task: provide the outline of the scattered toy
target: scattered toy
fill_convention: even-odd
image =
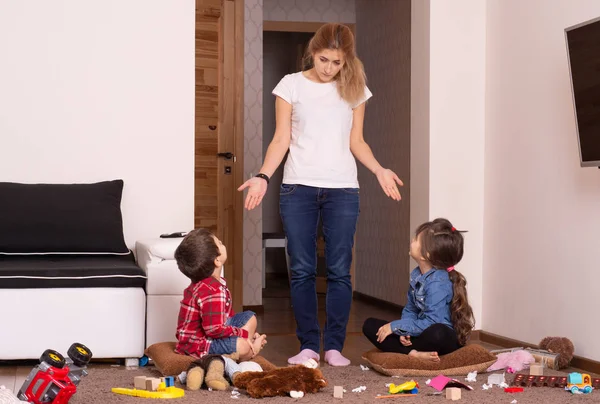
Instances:
[[[370,370],[368,369],[370,368],[361,364],[360,365],[361,370],[366,371]]]
[[[334,392],[333,394],[334,398],[343,398],[343,387],[341,386],[334,386]]]
[[[67,351],[68,358],[64,358],[60,353],[51,349],[44,351],[40,358],[40,364],[34,367],[26,378],[17,395],[20,400],[29,402],[34,404],[49,403],[67,403],[76,392],[77,386],[83,377],[87,375],[86,367],[92,357],[92,353],[85,345],[78,343],[73,343]]]
[[[511,352],[504,352],[497,355],[497,359],[495,363],[490,366],[487,370],[489,372],[497,371],[503,369],[509,368],[515,371],[520,371],[527,368],[532,363],[537,362],[531,352],[524,350],[516,350]]]
[[[530,375],[534,375],[539,376],[543,375],[543,365],[540,363],[534,363],[530,365]]]
[[[446,399],[454,401],[462,399],[461,398],[461,392],[460,388],[451,387],[446,389]]]
[[[505,392],[510,393],[517,393],[522,392],[525,390],[521,387],[506,387],[504,390]]]
[[[565,386],[565,390],[569,391],[574,394],[587,394],[591,393],[593,389],[591,381],[591,378],[589,374],[584,374],[576,372],[573,372],[568,375],[567,381],[567,385]]]
[[[352,390],[352,392],[361,392],[366,390],[366,386],[360,386]]]
[[[555,363],[550,364],[554,366],[548,366],[549,368],[560,369],[568,367],[571,360],[572,360],[574,353],[574,345],[568,338],[562,337],[546,337],[539,343],[539,348],[553,354],[559,354],[555,359]]]
[[[417,394],[419,390],[419,384],[413,380],[406,382],[399,385],[391,384],[390,385],[388,390],[389,394]]]

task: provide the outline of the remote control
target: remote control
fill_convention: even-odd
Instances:
[[[160,238],[182,238],[186,236],[187,234],[187,232],[176,232],[174,233],[168,233],[162,234],[161,233]]]

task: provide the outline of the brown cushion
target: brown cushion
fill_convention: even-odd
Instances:
[[[440,356],[440,362],[431,362],[413,358],[403,354],[382,352],[376,349],[374,349],[363,354],[363,359],[367,361],[372,369],[389,376],[436,376],[440,374],[451,376],[467,375],[471,371],[484,372],[497,360],[496,356],[492,354],[480,345],[474,344],[470,344],[452,353],[446,355]]]
[[[164,376],[174,376],[178,375],[182,372],[187,370],[189,366],[196,358],[189,356],[179,354],[175,352],[175,342],[163,342],[153,344],[145,350],[145,355],[152,359],[157,370]],[[258,363],[263,369],[264,371],[268,371],[277,367],[261,356],[257,356],[252,360]]]

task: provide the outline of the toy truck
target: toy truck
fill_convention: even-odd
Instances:
[[[593,389],[590,375],[574,372],[568,375],[567,381],[567,385],[564,389],[574,394],[587,394],[591,393]]]
[[[59,352],[49,349],[45,351],[40,358],[40,364],[33,368],[24,382],[17,395],[20,400],[27,401],[34,404],[67,404],[72,396],[76,391],[76,387],[84,376],[87,376],[86,366],[91,359],[92,355],[91,351],[84,345],[79,343],[73,343],[67,353],[69,358],[65,359]]]

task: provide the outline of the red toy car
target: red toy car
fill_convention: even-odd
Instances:
[[[91,359],[92,355],[91,351],[83,344],[73,343],[67,352],[69,357],[66,361],[63,356],[56,351],[49,349],[44,352],[40,358],[40,364],[35,367],[30,373],[23,384],[17,395],[19,399],[35,404],[53,403],[54,404],[67,404],[69,400],[76,391],[76,387],[80,382],[82,377],[87,375],[86,367]]]

